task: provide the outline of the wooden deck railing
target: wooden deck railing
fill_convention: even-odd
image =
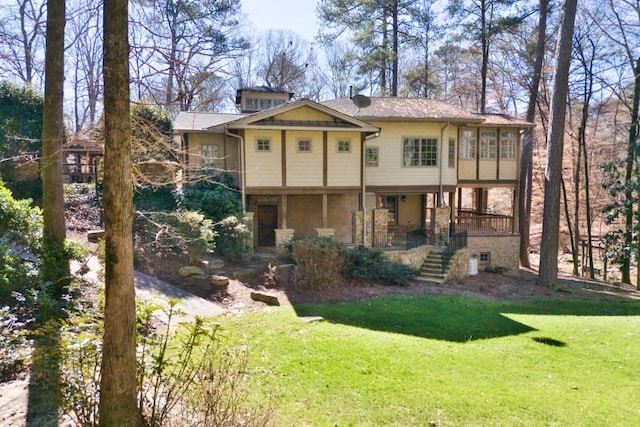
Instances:
[[[455,227],[457,231],[465,230],[469,232],[492,233],[498,232],[501,233],[513,233],[513,217],[504,215],[480,214],[463,211],[460,216],[457,217]]]

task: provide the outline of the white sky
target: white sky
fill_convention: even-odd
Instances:
[[[317,33],[318,27],[315,11],[317,0],[242,0],[242,11],[253,24],[255,28],[261,31],[265,31],[271,29],[287,29],[294,32],[311,43]]]

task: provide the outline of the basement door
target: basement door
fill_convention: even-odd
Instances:
[[[258,206],[258,246],[275,246],[275,230],[277,227],[277,206],[269,205]]]

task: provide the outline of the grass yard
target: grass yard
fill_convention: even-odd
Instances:
[[[291,306],[222,320],[223,326],[233,335],[245,336],[251,350],[254,392],[272,402],[276,411],[275,424],[279,426],[496,426],[640,426],[640,301],[589,301],[561,299],[506,301],[483,300],[456,296],[391,296],[351,303]],[[306,323],[297,317],[318,314],[325,321]]]

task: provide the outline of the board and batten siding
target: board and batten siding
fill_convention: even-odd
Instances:
[[[367,185],[375,186],[402,185],[412,186],[421,185],[439,185],[441,177],[440,167],[443,167],[442,176],[442,184],[447,185],[455,185],[457,181],[456,168],[448,168],[448,138],[454,138],[457,152],[457,127],[453,125],[448,126],[441,136],[441,130],[446,123],[405,122],[373,122],[373,124],[382,128],[380,135],[367,141],[366,146],[378,148],[378,167],[366,167],[366,179]],[[436,138],[438,142],[438,166],[427,166],[411,167],[403,166],[403,138]]]
[[[281,131],[277,130],[246,130],[244,139],[245,147],[245,174],[247,187],[282,187],[282,150]],[[270,151],[258,151],[257,140],[266,138],[270,140]]]
[[[286,131],[286,187],[319,187],[323,186],[323,131]],[[298,149],[298,144],[300,140],[311,140],[311,150],[307,152],[300,152]]]
[[[329,132],[327,138],[328,147],[327,148],[327,185],[333,187],[360,186],[360,180],[361,148],[360,136],[360,132]],[[349,140],[350,152],[342,152],[338,151],[338,145],[340,140]]]

